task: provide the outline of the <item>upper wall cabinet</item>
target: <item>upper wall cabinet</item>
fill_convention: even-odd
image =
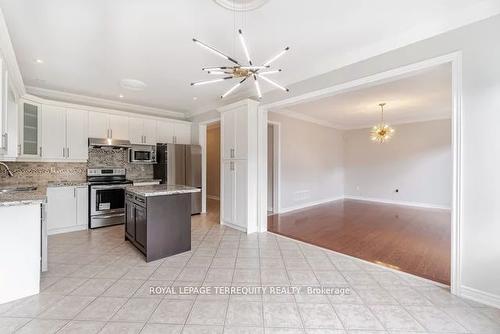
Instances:
[[[158,129],[157,134],[158,138],[158,142],[163,143],[188,144],[191,144],[191,124],[187,123],[172,122],[166,121],[158,121],[157,127]]]
[[[5,160],[14,160],[18,155],[18,106],[14,92],[7,86],[7,94],[5,103],[0,116],[1,121],[0,130],[1,137],[0,140],[0,157]]]
[[[20,150],[19,155],[23,157],[34,157],[41,156],[40,148],[41,146],[41,105],[27,101],[23,101],[21,104],[19,119],[20,142],[19,147]]]
[[[155,145],[157,141],[157,123],[155,120],[136,118],[129,117],[129,134],[130,140],[132,144],[140,144]]]
[[[125,140],[129,140],[129,126],[128,117],[111,114],[107,114],[98,112],[89,112],[89,137],[94,138],[108,138]]]
[[[83,110],[69,109],[57,106],[42,105],[41,120],[41,146],[40,150],[42,159],[51,160],[77,160],[79,161],[88,159],[88,112]]]

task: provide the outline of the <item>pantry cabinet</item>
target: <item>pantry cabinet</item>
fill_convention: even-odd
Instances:
[[[233,104],[220,108],[221,118],[221,158],[222,162],[221,183],[221,223],[248,233],[256,232],[257,228],[257,205],[258,201],[257,186],[257,145],[258,105],[256,101],[250,100],[244,100]]]

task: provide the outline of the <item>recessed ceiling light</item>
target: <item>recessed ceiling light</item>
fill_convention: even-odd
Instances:
[[[197,100],[199,98],[197,97],[193,97],[193,100]]]
[[[143,82],[139,80],[133,79],[123,79],[120,81],[120,85],[122,88],[134,91],[142,91],[146,88],[146,84]]]
[[[124,98],[124,96],[125,95],[121,94],[120,93],[119,98]]]
[[[35,59],[35,63],[39,64],[43,64],[45,62],[41,59],[37,59],[39,58]]]

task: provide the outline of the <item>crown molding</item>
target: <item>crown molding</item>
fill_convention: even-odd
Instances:
[[[1,8],[0,9],[0,52],[5,62],[7,68],[9,81],[11,87],[13,91],[17,98],[18,98],[26,94],[25,86],[23,80],[18,64],[17,60],[7,27]]]
[[[250,0],[237,2],[233,0],[213,0],[215,3],[224,8],[232,11],[241,12],[251,11],[259,8],[268,2],[270,1],[268,0]]]
[[[186,119],[187,115],[182,112],[167,110],[163,109],[132,104],[99,98],[76,94],[42,88],[31,86],[26,86],[26,92],[35,96],[59,101],[86,105],[96,107],[114,109],[136,113],[144,114],[153,116],[168,117],[172,117],[180,119]]]

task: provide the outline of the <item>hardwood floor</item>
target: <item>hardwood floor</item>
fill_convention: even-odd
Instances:
[[[305,209],[277,215],[268,216],[268,231],[289,237],[372,262],[413,274],[445,284],[449,285],[450,281],[451,216],[449,210],[428,209],[352,200],[341,200]]]

